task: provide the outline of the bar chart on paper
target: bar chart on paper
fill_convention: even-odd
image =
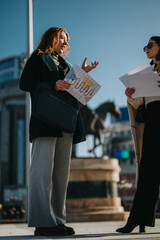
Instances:
[[[80,67],[77,65],[73,65],[72,69],[69,72],[66,76],[64,80],[70,83],[71,83],[70,88],[66,90],[80,102],[84,105],[86,105],[91,98],[98,92],[101,86],[90,76]]]

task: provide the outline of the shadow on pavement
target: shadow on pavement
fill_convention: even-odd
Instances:
[[[16,235],[18,236],[14,235],[15,236],[11,235],[7,235],[9,236],[0,236],[0,240],[21,240],[19,239],[26,240],[24,239],[28,240],[31,239],[35,239],[37,238],[33,235]],[[44,237],[39,237],[40,239],[44,239]]]
[[[68,239],[66,238],[73,239],[80,239],[87,238],[85,239],[94,238],[100,238],[98,239],[105,237],[109,237],[113,236],[118,237],[111,240],[123,239],[119,237],[122,236],[132,236],[132,240],[138,239],[139,240],[138,236],[140,235],[141,237],[139,238],[142,240],[146,240],[147,238],[148,240],[147,235],[152,235],[152,238],[153,240],[156,239],[160,239],[159,236],[155,236],[155,238],[153,235],[160,235],[160,232],[155,232],[153,233],[130,233],[126,234],[114,233],[108,233],[90,234],[78,234],[70,236],[49,236],[51,237],[29,235],[20,235],[16,236],[11,235],[7,236],[0,236],[0,240],[18,240],[22,239],[20,240],[44,239],[50,238],[55,239]],[[143,234],[144,236],[143,238],[142,236]],[[133,237],[134,235],[135,237],[135,238]]]
[[[100,233],[98,234],[80,234],[65,236],[47,236],[49,237],[42,236],[26,235],[21,235],[15,236],[17,235],[12,236],[14,235],[6,236],[0,236],[0,240],[21,240],[19,239],[23,240],[38,239],[45,239],[49,238],[56,239],[78,239],[89,238],[87,239],[92,238],[97,238],[113,236],[117,236],[117,234],[115,233],[111,234],[113,233]]]

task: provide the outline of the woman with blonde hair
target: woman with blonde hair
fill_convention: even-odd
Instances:
[[[31,100],[31,105],[32,107],[35,96],[35,91],[38,85],[43,82],[47,84],[58,93],[63,95],[66,101],[68,101],[78,108],[77,123],[75,131],[72,133],[68,133],[60,129],[56,126],[51,126],[37,118],[31,113],[29,133],[30,133],[30,142],[32,142],[31,162],[29,180],[28,223],[29,227],[35,227],[35,236],[56,236],[71,235],[75,233],[73,228],[65,226],[66,218],[65,205],[70,166],[72,143],[74,144],[85,141],[85,134],[78,101],[74,98],[65,90],[69,88],[70,84],[63,80],[71,68],[71,65],[63,58],[68,55],[69,47],[69,35],[64,28],[56,27],[51,27],[44,33],[36,50],[32,54],[28,60],[23,71],[20,81],[20,88],[25,91],[30,92]],[[90,65],[86,65],[87,58],[85,58],[81,68],[85,71],[88,72],[97,67],[98,63],[96,61]]]

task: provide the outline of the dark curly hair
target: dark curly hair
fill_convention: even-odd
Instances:
[[[149,39],[152,40],[154,40],[158,45],[159,47],[160,45],[160,36],[153,36]]]
[[[158,45],[160,48],[160,36],[153,36],[149,39],[155,41]],[[156,58],[159,62],[160,59],[159,52],[156,57]],[[154,63],[153,59],[150,63],[152,66]]]

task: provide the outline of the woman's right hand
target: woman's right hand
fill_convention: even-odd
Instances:
[[[63,80],[58,80],[56,83],[55,87],[56,91],[60,91],[58,90],[65,91],[67,88],[68,90],[71,84]]]
[[[135,90],[134,88],[126,88],[125,93],[125,94],[128,98],[132,98],[132,94],[136,91]]]

